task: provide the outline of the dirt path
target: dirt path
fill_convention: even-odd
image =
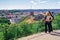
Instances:
[[[52,33],[51,34],[47,33],[47,34],[43,32],[41,33],[34,34],[26,37],[23,37],[16,40],[60,40],[60,30],[57,30]]]

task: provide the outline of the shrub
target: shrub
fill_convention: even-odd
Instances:
[[[18,24],[9,24],[11,25],[7,24],[9,22],[8,20],[6,24],[5,22],[4,22],[0,19],[2,22],[0,22],[4,24],[0,24],[0,36],[1,36],[0,40],[14,40],[16,38],[20,38],[21,37],[30,35],[36,33],[44,31],[44,27],[45,29],[43,21],[41,19],[39,22],[35,22],[30,24],[26,23],[25,20]],[[59,29],[60,29],[60,15],[56,15],[55,14],[54,19],[52,23],[53,28],[54,30]],[[5,20],[4,18],[3,20]]]

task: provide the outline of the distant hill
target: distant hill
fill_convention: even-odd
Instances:
[[[7,13],[5,14],[10,13],[21,12],[41,12],[39,11],[43,12],[50,11],[54,13],[60,13],[60,9],[30,9],[22,10],[16,9],[14,10],[0,10],[0,14],[3,13]]]

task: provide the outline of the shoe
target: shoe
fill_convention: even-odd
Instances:
[[[45,33],[47,33],[46,31]]]
[[[52,34],[54,32],[49,32],[49,34]]]

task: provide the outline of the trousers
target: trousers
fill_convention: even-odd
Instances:
[[[47,32],[49,32],[53,31],[52,26],[52,22],[51,21],[49,22],[46,21],[45,24],[45,32],[49,31]]]

